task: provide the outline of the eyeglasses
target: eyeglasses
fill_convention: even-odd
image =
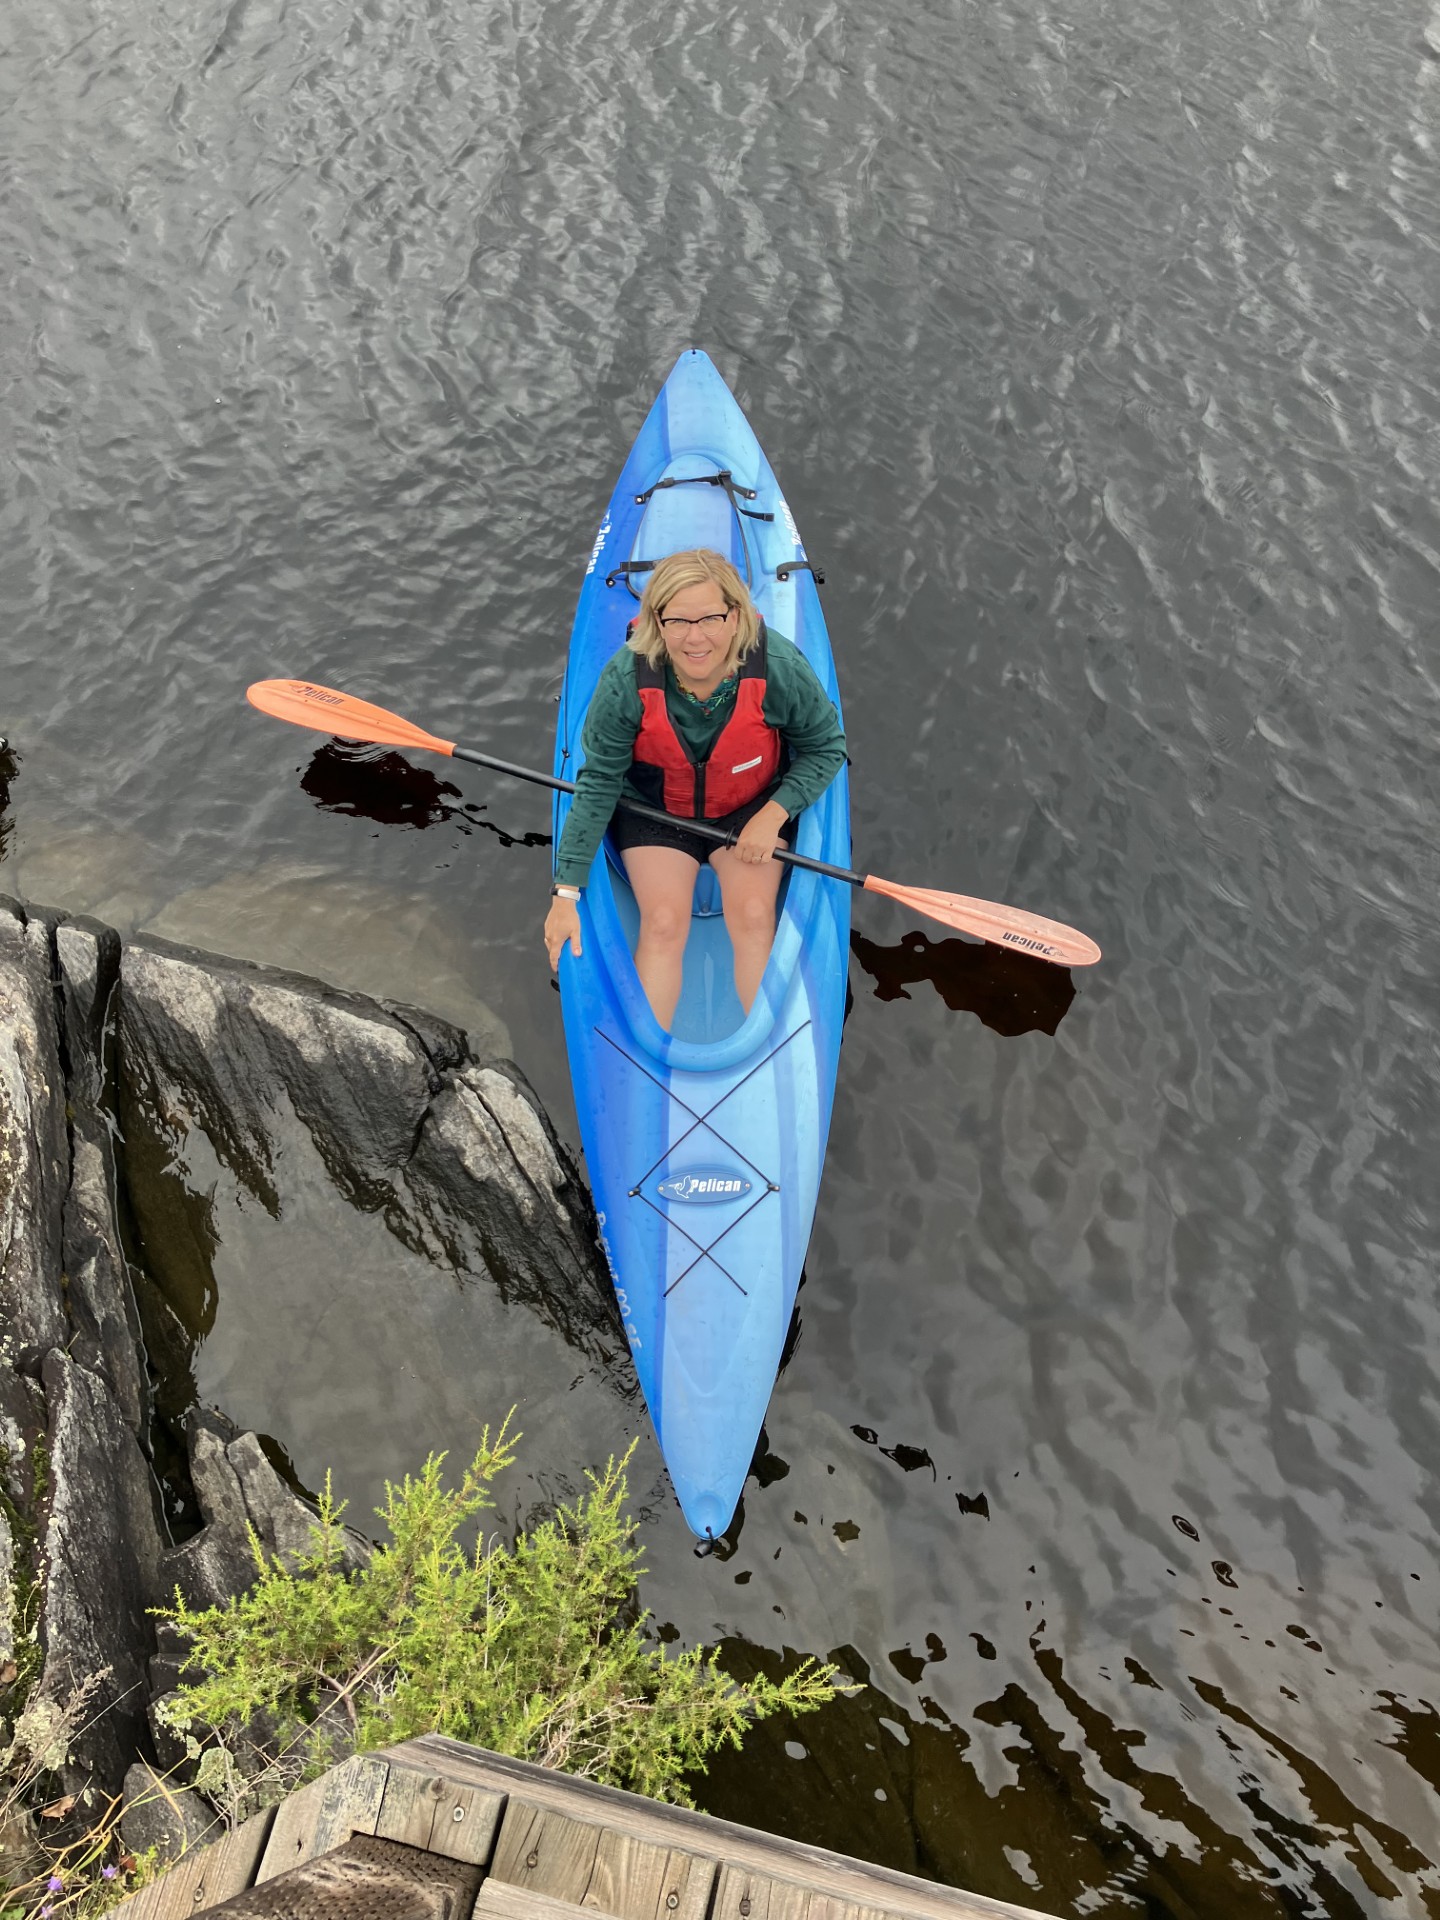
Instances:
[[[662,617],[659,622],[662,631],[670,637],[682,637],[685,631],[696,626],[709,634],[717,633],[728,619],[733,608],[727,608],[722,612],[711,613],[692,619],[676,616]]]

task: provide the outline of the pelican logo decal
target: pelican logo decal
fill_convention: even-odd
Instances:
[[[752,1183],[732,1168],[701,1166],[671,1175],[658,1183],[657,1190],[662,1199],[672,1202],[700,1204],[715,1204],[738,1200],[750,1192]]]
[[[595,540],[586,570],[587,577],[594,572],[598,559],[611,530],[611,522],[608,510]]]
[[[1037,938],[1027,936],[1007,929],[1002,935],[1003,941],[1028,951],[1049,957],[1055,957],[1057,953],[1056,948]]]

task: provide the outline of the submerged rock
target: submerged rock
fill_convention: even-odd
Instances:
[[[477,1064],[460,1029],[411,1009],[340,991],[289,973],[209,956],[143,936],[127,945],[120,967],[120,1110],[127,1135],[132,1117],[203,1130],[221,1163],[273,1217],[282,1210],[276,1155],[284,1143],[280,1096],[308,1135],[338,1192],[361,1211],[379,1213],[397,1238],[452,1274],[491,1281],[505,1301],[523,1302],[574,1345],[607,1360],[616,1350],[613,1296],[598,1259],[588,1198],[521,1072],[509,1061]]]
[[[276,1094],[281,1091],[315,1142],[336,1185],[353,1203],[370,1209],[382,1204],[413,1147],[419,1121],[440,1081],[418,1038],[372,1002],[279,972],[213,958],[143,938],[128,946],[121,962],[120,1049],[122,1074],[163,1110],[181,1103],[188,1117],[206,1132],[220,1158],[266,1206],[276,1206],[273,1160]]]

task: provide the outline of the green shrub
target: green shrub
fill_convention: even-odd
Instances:
[[[489,1429],[457,1488],[442,1482],[443,1455],[429,1457],[418,1475],[388,1489],[380,1516],[389,1535],[359,1572],[347,1567],[341,1513],[327,1485],[307,1554],[288,1565],[269,1559],[252,1535],[259,1579],[250,1592],[222,1607],[191,1611],[180,1596],[166,1613],[190,1640],[173,1725],[202,1728],[221,1745],[202,1760],[217,1798],[233,1814],[247,1809],[238,1775],[249,1775],[250,1805],[267,1796],[235,1757],[256,1735],[289,1786],[350,1754],[433,1731],[663,1799],[690,1804],[684,1778],[722,1744],[739,1745],[748,1724],[771,1713],[807,1713],[835,1697],[836,1670],[810,1661],[782,1680],[733,1681],[702,1648],[669,1658],[648,1636],[634,1596],[642,1555],[625,1508],[627,1455],[590,1479],[589,1492],[507,1548],[496,1538],[465,1552],[456,1536],[493,1503],[489,1485],[515,1458],[508,1419],[491,1445]]]

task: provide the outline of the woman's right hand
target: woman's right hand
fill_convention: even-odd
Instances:
[[[576,901],[563,896],[555,896],[552,901],[544,926],[544,938],[552,972],[557,971],[562,950],[568,939],[573,954],[578,958],[582,951],[580,920]]]

